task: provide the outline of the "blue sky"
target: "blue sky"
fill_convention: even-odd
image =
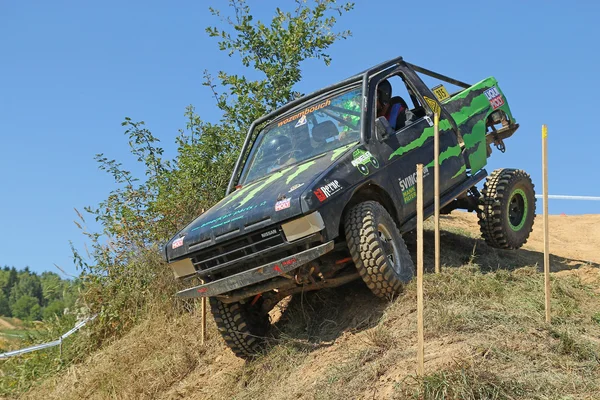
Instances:
[[[54,270],[54,263],[75,275],[68,240],[81,247],[84,239],[72,221],[77,218],[73,209],[99,203],[114,186],[108,174],[98,170],[94,155],[101,152],[122,162],[132,170],[139,171],[128,151],[127,141],[120,124],[124,117],[145,121],[154,134],[160,138],[169,155],[173,157],[175,136],[185,125],[184,108],[191,103],[206,120],[216,119],[211,95],[201,83],[203,70],[239,72],[238,62],[219,51],[215,40],[205,35],[204,27],[220,23],[208,13],[208,2],[119,1],[89,2],[56,0],[55,1],[0,1],[0,237],[0,265],[30,268],[35,271]],[[473,84],[491,74],[497,78],[521,127],[507,142],[507,153],[494,152],[487,171],[502,167],[514,167],[528,170],[541,194],[540,124],[549,124],[549,185],[551,194],[600,196],[596,164],[599,141],[595,126],[599,94],[597,42],[600,38],[599,14],[600,3],[589,1],[573,2],[567,7],[556,1],[508,1],[501,4],[476,1],[442,2],[357,1],[355,10],[339,19],[338,29],[351,29],[354,36],[331,47],[332,63],[328,68],[320,61],[307,61],[298,90],[306,93],[342,79],[379,62],[401,55],[411,62]],[[599,213],[600,202],[550,201],[550,213]],[[292,1],[249,1],[256,16],[268,18],[275,6],[292,5]],[[225,1],[209,3],[225,9]]]

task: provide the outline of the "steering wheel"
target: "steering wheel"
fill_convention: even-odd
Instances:
[[[290,160],[293,156],[294,154],[298,154],[300,155],[304,152],[301,150],[297,149],[293,149],[288,152],[284,154],[277,159],[277,163],[280,165],[282,165],[286,162]]]

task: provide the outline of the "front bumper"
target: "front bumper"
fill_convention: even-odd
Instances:
[[[208,297],[212,297],[276,277],[282,275],[318,258],[334,249],[334,240],[326,243],[270,263],[224,278],[178,292],[177,296],[185,298]]]

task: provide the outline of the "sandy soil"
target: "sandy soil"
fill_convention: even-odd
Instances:
[[[551,270],[559,276],[574,275],[579,277],[583,283],[596,287],[595,291],[600,294],[600,215],[595,214],[591,215],[549,215],[550,253]],[[522,259],[529,259],[538,264],[540,268],[543,264],[542,258],[544,249],[544,231],[542,215],[537,215],[533,230],[527,243],[523,246],[523,250],[518,250]],[[477,217],[475,213],[455,212],[450,215],[441,217],[441,225],[442,229],[450,227],[462,229],[469,232],[475,237],[479,235],[479,228],[477,222]],[[524,256],[523,253],[530,253],[529,257]]]
[[[600,215],[579,215],[575,216],[565,215],[549,215],[550,245],[550,253],[554,255],[575,260],[600,263]],[[460,227],[474,234],[478,234],[479,230],[476,213],[454,212],[449,216],[443,216],[442,220],[455,226]],[[543,215],[536,215],[533,231],[524,249],[534,250],[538,252],[543,252]],[[442,230],[444,226],[442,221]]]

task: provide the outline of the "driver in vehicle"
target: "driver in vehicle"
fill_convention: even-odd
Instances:
[[[413,118],[413,113],[408,108],[404,100],[400,96],[392,97],[392,87],[389,81],[386,79],[379,83],[377,90],[377,117],[384,116],[388,121],[390,125],[394,130],[398,130],[404,127],[407,121],[411,121]]]
[[[293,149],[292,141],[287,135],[279,134],[269,139],[264,145],[263,151],[264,157],[264,162],[272,162],[271,166],[267,168],[267,173],[286,165],[293,164],[296,160],[293,156],[298,151]]]

